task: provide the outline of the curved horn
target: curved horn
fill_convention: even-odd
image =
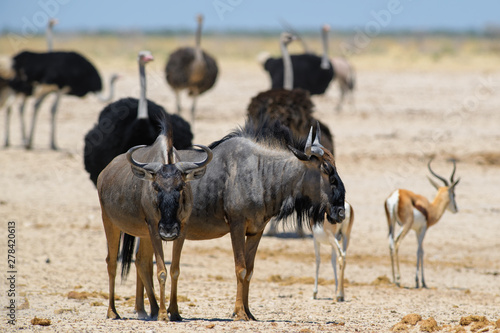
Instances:
[[[312,140],[312,137],[313,127],[311,126],[310,130],[306,143],[304,150],[305,154],[309,156],[311,155]]]
[[[321,132],[320,128],[319,121],[316,121],[316,136],[313,144],[317,145],[321,145],[320,140],[321,142]]]
[[[440,180],[446,185],[444,186],[449,186],[449,185],[448,181],[444,178],[436,174],[431,168],[431,163],[433,159],[434,158],[431,158],[428,163],[428,168],[431,174]]]
[[[453,165],[453,169],[450,179],[450,183],[453,184],[454,182],[454,177],[456,169],[456,164],[455,159],[452,159]]]
[[[192,145],[198,147],[205,151],[207,155],[207,156],[204,161],[196,162],[179,162],[175,163],[176,166],[181,172],[186,173],[194,169],[198,169],[204,167],[211,161],[213,157],[213,153],[211,149],[203,145]]]
[[[137,145],[139,146],[135,146],[129,149],[126,154],[126,157],[129,163],[132,164],[132,165],[142,169],[148,164],[144,163],[139,163],[133,159],[132,155],[135,150],[142,148],[147,146],[145,145]]]

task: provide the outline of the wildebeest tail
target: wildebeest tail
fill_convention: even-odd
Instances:
[[[123,234],[123,242],[121,251],[120,258],[122,264],[121,277],[124,281],[129,273],[132,260],[135,246],[135,237],[131,235],[124,233]]]

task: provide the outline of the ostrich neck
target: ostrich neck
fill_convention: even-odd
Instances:
[[[107,103],[112,101],[114,97],[115,89],[115,81],[111,76],[109,83],[109,92],[107,97],[104,97],[102,93],[98,93],[97,97],[101,103],[102,102]]]
[[[46,33],[47,47],[48,51],[51,52],[53,51],[53,38],[52,29],[51,27],[47,27]]]
[[[321,64],[321,68],[327,70],[325,69],[329,69],[330,66],[328,58],[328,40],[327,31],[323,30],[322,33],[322,38],[323,52]]]
[[[140,82],[140,97],[138,105],[138,119],[144,119],[148,118],[147,100],[146,97],[146,84],[145,65],[141,63],[139,64]]]
[[[283,88],[287,90],[292,90],[293,88],[293,71],[291,58],[289,53],[288,52],[286,44],[282,41],[280,47],[281,45],[281,50],[282,54],[284,70],[284,84]]]
[[[202,25],[203,24],[199,23],[197,29],[195,37],[195,59],[198,63],[199,62],[203,61],[203,59],[201,47],[201,37]]]

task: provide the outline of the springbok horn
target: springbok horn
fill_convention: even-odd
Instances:
[[[455,159],[452,160],[453,164],[453,169],[450,179],[451,184],[455,183],[454,182],[454,176],[456,169],[456,164]]]
[[[312,141],[312,137],[313,127],[311,126],[310,130],[306,143],[304,151],[306,155],[310,156],[311,154]]]
[[[187,173],[192,170],[201,168],[205,166],[211,161],[213,157],[213,153],[210,148],[207,147],[203,145],[192,145],[198,147],[205,151],[207,155],[206,159],[204,161],[196,162],[178,162],[175,164],[178,169],[183,173]]]
[[[137,145],[139,146],[135,146],[129,149],[126,154],[126,157],[130,164],[131,164],[142,169],[148,164],[145,163],[139,163],[133,159],[132,155],[135,150],[142,148],[147,146],[145,145]]]
[[[431,163],[433,159],[432,157],[428,163],[428,168],[431,174],[440,180],[446,185],[444,186],[449,186],[449,185],[448,181],[444,178],[436,174],[431,168]]]

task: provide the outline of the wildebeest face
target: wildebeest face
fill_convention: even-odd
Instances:
[[[304,149],[304,153],[290,146],[291,151],[301,160],[307,161],[308,167],[314,169],[305,180],[308,186],[307,191],[310,200],[311,207],[308,214],[314,221],[315,223],[323,221],[325,216],[330,223],[339,223],[343,221],[345,217],[345,210],[344,206],[345,194],[345,189],[342,181],[337,172],[335,164],[335,160],[331,152],[324,148],[320,143],[320,132],[318,125],[315,139],[312,143],[312,127]]]
[[[187,184],[183,175],[175,166],[167,164],[163,166],[156,174],[152,184],[153,189],[157,192],[157,203],[161,218],[158,223],[158,231],[161,238],[166,241],[176,239],[179,235],[183,223],[187,216],[189,216],[189,211],[184,211],[192,207],[185,207],[180,205],[182,196],[186,190]]]
[[[179,236],[183,223],[189,216],[191,212],[192,197],[188,182],[195,179],[202,177],[206,170],[206,166],[211,160],[213,155],[211,150],[207,147],[200,145],[196,145],[204,150],[207,155],[204,161],[196,162],[178,162],[174,164],[165,164],[158,162],[144,163],[140,163],[134,160],[132,156],[133,152],[143,146],[132,147],[127,153],[127,158],[131,166],[131,170],[135,177],[150,182],[151,186],[146,189],[149,198],[152,198],[151,206],[142,208],[146,210],[150,209],[159,211],[160,217],[158,224],[158,232],[161,238],[166,241],[170,240],[174,240]],[[168,160],[172,161],[174,157],[170,156]]]
[[[326,195],[328,202],[326,206],[326,214],[327,220],[331,223],[339,223],[343,221],[345,217],[344,203],[345,199],[345,188],[343,183],[337,172],[333,156],[329,151],[325,150],[325,152],[323,160],[321,164],[322,190]]]

